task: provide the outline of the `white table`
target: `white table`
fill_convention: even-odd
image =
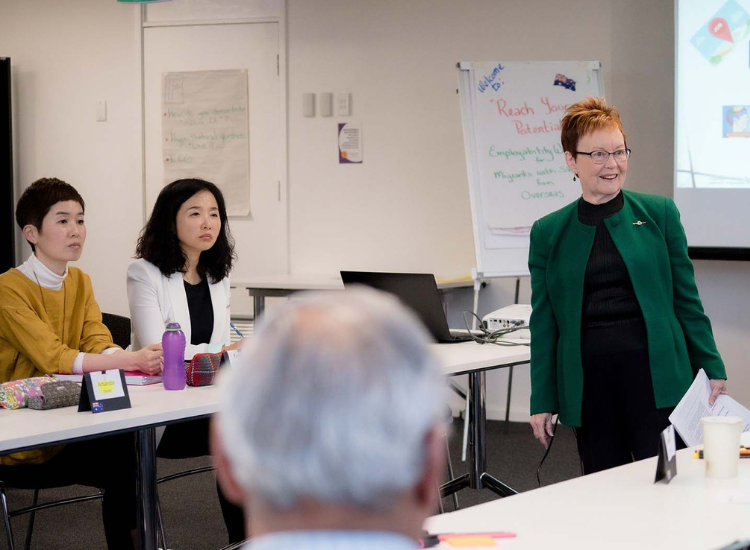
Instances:
[[[285,297],[297,292],[307,290],[343,290],[344,286],[340,274],[320,274],[302,275],[284,274],[254,277],[242,279],[231,279],[232,288],[245,288],[253,298],[254,316],[257,320],[265,309],[265,297]],[[455,280],[443,281],[437,279],[438,288],[442,294],[463,288],[471,288],[474,284],[473,280]]]
[[[182,420],[207,417],[218,410],[219,390],[212,386],[196,388],[187,387],[185,391],[164,391],[162,384],[141,387],[128,386],[132,408],[96,414],[90,413],[78,413],[76,406],[49,411],[37,411],[29,409],[11,410],[0,409],[0,454],[48,445],[85,439],[126,431],[134,431],[136,435],[138,462],[138,486],[140,547],[144,550],[157,550],[156,513],[156,467],[154,427]]]
[[[677,452],[677,475],[669,485],[653,483],[657,459],[653,458],[545,487],[455,512],[428,518],[424,528],[431,533],[455,533],[501,531],[516,532],[515,539],[499,539],[498,545],[509,550],[552,548],[584,550],[619,549],[693,549],[710,550],[720,548],[738,539],[750,539],[750,459],[741,460],[739,478],[725,480],[705,478],[704,461],[692,458],[692,449]],[[745,503],[728,502],[728,498],[740,498],[744,495]]]
[[[37,411],[29,409],[11,410],[0,409],[0,453],[5,453],[107,435],[116,432],[135,431],[138,451],[139,530],[142,550],[153,550],[157,549],[156,514],[156,468],[154,427],[184,420],[207,417],[217,411],[220,395],[217,386],[188,387],[183,391],[165,391],[161,384],[142,387],[128,386],[132,408],[96,414],[78,413],[76,406],[49,411]],[[486,419],[484,405],[486,370],[529,361],[528,347],[501,347],[468,342],[455,344],[432,344],[431,348],[443,366],[446,376],[468,373],[472,403],[470,419],[474,444],[471,449],[472,471],[454,483],[459,489],[465,487],[481,488],[489,480],[484,472]]]

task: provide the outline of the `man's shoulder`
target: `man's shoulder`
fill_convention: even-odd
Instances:
[[[368,550],[375,548],[386,550],[414,550],[418,548],[413,540],[395,532],[377,531],[354,531],[341,529],[343,530],[302,530],[271,533],[251,539],[246,545],[242,546],[242,550],[295,550],[302,548],[309,550],[322,550],[330,548],[348,548],[352,550]]]

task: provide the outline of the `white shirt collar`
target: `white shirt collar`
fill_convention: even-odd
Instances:
[[[41,287],[53,290],[61,290],[64,280],[68,274],[68,270],[67,266],[62,276],[55,273],[44,264],[32,253],[26,262],[20,265],[17,269],[34,282],[38,282]]]

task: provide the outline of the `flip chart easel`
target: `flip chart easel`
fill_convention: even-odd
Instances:
[[[482,279],[501,277],[521,277],[529,274],[527,265],[530,229],[535,220],[577,199],[580,195],[580,188],[567,167],[560,142],[560,121],[567,106],[589,95],[603,96],[601,65],[598,61],[524,62],[490,62],[462,62],[458,64],[459,88],[476,254],[475,289],[477,294]]]

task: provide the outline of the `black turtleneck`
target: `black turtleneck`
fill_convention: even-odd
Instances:
[[[647,343],[644,320],[627,268],[605,224],[604,220],[619,212],[624,204],[622,190],[615,198],[605,203],[597,205],[588,203],[582,198],[578,201],[578,215],[580,222],[596,228],[595,237],[585,272],[582,318],[582,353],[587,354],[596,354],[647,348]]]

